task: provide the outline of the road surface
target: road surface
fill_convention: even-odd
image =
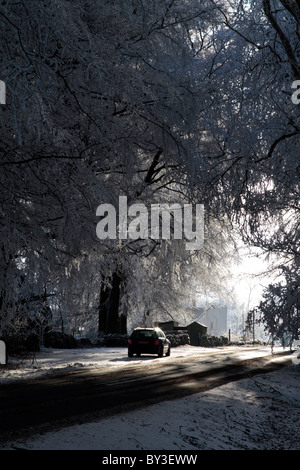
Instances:
[[[233,352],[225,348],[203,355],[188,357],[163,358],[153,361],[140,363],[127,368],[107,369],[86,369],[51,378],[1,385],[0,392],[0,442],[35,431],[39,428],[45,430],[86,421],[117,412],[140,407],[160,401],[173,399],[214,387],[226,382],[243,378],[262,372],[270,371],[282,366],[290,360],[289,352],[271,356],[270,349],[255,348]]]

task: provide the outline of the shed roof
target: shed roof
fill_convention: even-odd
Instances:
[[[189,327],[193,325],[202,327],[203,328],[207,328],[207,326],[197,321],[193,321],[193,322],[187,325],[187,327]]]

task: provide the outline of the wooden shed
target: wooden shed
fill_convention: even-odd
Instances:
[[[194,346],[200,346],[200,339],[202,335],[207,333],[207,326],[204,325],[196,321],[195,321],[188,325],[187,324],[187,329],[190,339],[190,344]]]

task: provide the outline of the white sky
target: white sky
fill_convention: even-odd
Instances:
[[[258,249],[250,249],[247,247],[241,249],[241,258],[242,260],[240,264],[233,268],[234,280],[233,278],[232,283],[237,302],[240,305],[244,304],[245,308],[248,310],[257,305],[262,298],[262,294],[265,287],[266,287],[275,279],[275,275],[268,271],[271,265],[270,261],[267,261],[265,255],[262,254],[258,257],[259,251]]]

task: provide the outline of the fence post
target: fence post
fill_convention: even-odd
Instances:
[[[6,365],[7,360],[6,351],[6,346],[4,342],[5,341],[0,340],[0,364],[5,365]]]
[[[0,104],[6,104],[6,88],[5,81],[4,83],[1,79],[0,82]]]

